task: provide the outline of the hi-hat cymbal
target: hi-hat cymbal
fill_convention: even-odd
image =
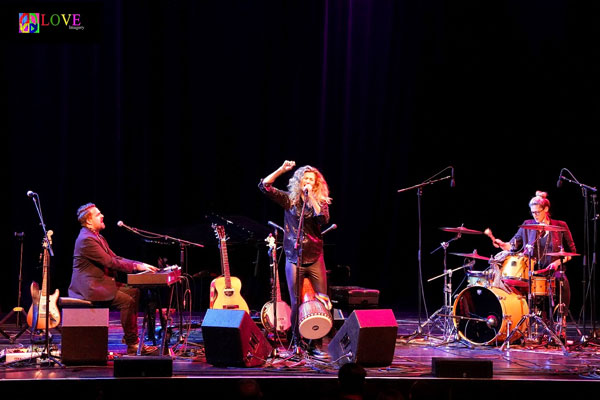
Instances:
[[[439,229],[447,232],[451,232],[463,234],[482,234],[483,232],[470,229],[462,227],[450,228],[452,227],[444,227]]]
[[[491,258],[489,257],[485,257],[478,254],[476,250],[472,253],[448,253],[450,254],[460,256],[467,258],[472,258],[484,260],[488,260]]]
[[[521,227],[521,228],[529,230],[550,231],[566,231],[566,228],[559,226],[554,225],[534,224],[524,224],[519,226]]]
[[[547,253],[548,256],[567,257],[565,256],[579,256],[580,254],[568,252],[561,251],[559,252],[555,252]]]

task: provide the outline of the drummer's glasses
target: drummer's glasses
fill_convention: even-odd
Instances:
[[[531,211],[531,214],[534,215],[538,215],[542,213],[543,211],[544,210],[541,210],[537,211]]]

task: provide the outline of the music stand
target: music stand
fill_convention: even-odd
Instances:
[[[19,276],[18,279],[18,287],[17,306],[15,307],[0,321],[0,334],[7,338],[12,345],[22,334],[28,330],[28,327],[26,321],[27,315],[21,306],[22,290],[22,277],[23,255],[23,244],[24,232],[15,232],[14,235],[20,242]],[[16,320],[15,327],[20,330],[15,335],[11,336],[2,329],[1,326],[7,321],[8,321],[13,314],[16,314]]]

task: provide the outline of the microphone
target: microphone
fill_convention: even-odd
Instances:
[[[268,221],[268,225],[269,225],[273,227],[282,231],[283,233],[284,229],[282,227],[271,221]]]
[[[117,222],[117,226],[120,227],[122,227],[129,230],[133,232],[136,232],[136,229],[129,226],[123,223],[124,222],[120,220]]]
[[[32,191],[27,191],[27,196],[30,197],[38,196],[37,193],[36,193]]]
[[[561,188],[562,184],[563,177],[561,172],[556,185],[557,188]]]
[[[454,171],[454,167],[451,167],[451,178],[450,185],[452,188],[455,187]]]
[[[323,235],[331,230],[336,229],[337,229],[337,225],[336,224],[332,224],[332,225],[320,233]]]
[[[306,184],[303,189],[304,193],[307,194],[308,194],[308,192],[312,190],[312,185],[310,184]]]

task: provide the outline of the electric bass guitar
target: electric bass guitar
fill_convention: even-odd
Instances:
[[[225,309],[244,310],[249,314],[250,312],[247,304],[240,294],[241,286],[241,282],[239,278],[230,276],[228,257],[227,252],[225,231],[223,226],[213,225],[215,231],[220,244],[219,245],[221,256],[222,271],[223,275],[214,279],[211,283],[210,288],[210,309]]]
[[[50,258],[49,253],[49,247],[51,244],[51,238],[53,231],[49,230],[43,242],[43,276],[41,293],[38,284],[34,281],[31,285],[32,304],[27,315],[27,322],[30,327],[36,329],[43,330],[47,330],[46,321],[49,329],[54,328],[60,324],[60,313],[57,306],[57,300],[59,296],[59,292],[58,288],[51,296],[47,296],[47,282],[46,278],[49,271]],[[48,314],[48,321],[46,317]],[[47,313],[47,308],[49,312]]]
[[[291,326],[291,308],[286,302],[282,301],[281,296],[277,263],[276,248],[277,246],[275,237],[271,234],[267,237],[268,247],[270,248],[269,253],[272,259],[273,279],[274,284],[272,292],[272,299],[264,305],[261,311],[261,321],[265,329],[270,332],[276,331],[279,332],[286,332]],[[275,324],[275,315],[276,313],[277,324]],[[275,304],[277,308],[275,310]]]

